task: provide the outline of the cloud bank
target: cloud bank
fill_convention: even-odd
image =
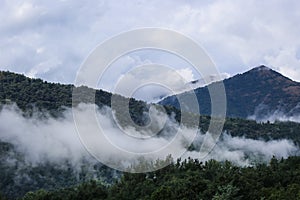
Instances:
[[[27,164],[34,166],[47,163],[58,164],[64,163],[66,160],[75,167],[80,165],[88,160],[92,163],[98,162],[90,155],[80,139],[75,126],[71,110],[66,110],[63,114],[64,118],[56,118],[40,119],[35,117],[29,118],[25,118],[20,111],[15,107],[8,106],[3,108],[0,114],[0,141],[7,142],[13,144],[17,151],[23,154]],[[197,130],[190,128],[179,128],[177,124],[171,121],[167,121],[167,125],[161,134],[141,140],[126,134],[116,125],[107,110],[98,112],[99,119],[111,142],[115,145],[128,151],[139,153],[145,153],[155,151],[169,143],[178,132],[180,136],[171,149],[164,150],[145,158],[155,161],[158,158],[163,159],[173,152],[185,152],[182,156],[182,158],[192,157],[193,158],[199,158],[201,154],[196,150],[186,152],[188,147],[187,138],[196,131],[198,132],[193,144],[198,150],[205,136]],[[268,162],[274,156],[280,158],[298,154],[300,149],[291,141],[285,139],[281,140],[265,141],[249,139],[242,137],[233,137],[225,133],[223,133],[221,138],[211,153],[204,160],[215,159],[221,161],[228,160],[238,165],[250,165],[256,162]],[[92,153],[98,152],[107,163],[114,160],[118,160],[119,164],[130,166],[130,158],[124,157],[127,153],[121,154],[106,143],[102,141],[96,141],[99,145],[97,149]],[[90,105],[82,105],[78,110],[88,122],[90,115],[89,109],[94,107]],[[89,138],[90,133],[98,131],[94,125],[86,123],[86,128],[89,132],[86,133]],[[132,135],[140,133],[130,127],[126,129],[131,132]],[[176,154],[173,159],[177,159],[180,154]],[[137,159],[133,155],[132,159]],[[158,119],[162,116],[157,115]],[[145,156],[141,154],[141,157]]]
[[[245,166],[254,165],[257,163],[263,163],[267,162],[274,156],[278,158],[285,158],[289,156],[295,155],[299,155],[299,149],[292,141],[284,139],[282,140],[273,140],[266,142],[266,141],[250,139],[243,137],[233,137],[225,132],[224,132],[213,150],[205,160],[214,159],[220,161],[224,161],[228,160],[237,165],[241,166]],[[185,158],[189,157],[193,158],[197,158],[198,151],[192,151],[194,152],[189,152],[183,157]],[[199,148],[199,144],[203,141],[203,135],[199,135],[194,143],[196,148]]]

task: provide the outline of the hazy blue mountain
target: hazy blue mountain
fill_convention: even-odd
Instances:
[[[290,116],[300,113],[300,83],[296,82],[265,66],[260,66],[241,74],[236,75],[223,81],[225,87],[227,98],[227,116],[234,117],[246,118],[252,115],[263,116],[276,112],[280,112]],[[206,86],[194,90],[198,100],[201,114],[209,115],[211,111],[211,105],[208,87]],[[158,102],[163,105],[170,105],[178,108],[180,107],[175,95],[164,98],[162,101]],[[187,95],[189,92],[185,92],[177,95]]]

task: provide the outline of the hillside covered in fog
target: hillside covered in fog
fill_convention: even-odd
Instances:
[[[89,99],[83,98],[83,102],[72,102],[72,92],[73,86],[46,82],[39,79],[32,79],[18,74],[7,72],[0,72],[0,79],[1,84],[0,93],[1,108],[0,117],[0,160],[1,176],[0,190],[3,195],[9,198],[21,197],[30,191],[43,190],[35,193],[28,193],[25,199],[50,198],[61,198],[63,194],[68,194],[70,199],[78,198],[82,195],[89,199],[99,195],[105,198],[139,198],[140,193],[132,193],[132,197],[125,191],[132,191],[133,181],[140,181],[140,187],[149,184],[146,199],[160,197],[168,193],[169,186],[179,193],[187,184],[191,184],[190,179],[197,173],[202,174],[198,182],[192,181],[197,189],[189,188],[186,195],[197,196],[200,191],[205,199],[215,197],[219,195],[231,195],[235,197],[249,196],[257,188],[263,187],[262,194],[269,196],[277,187],[281,188],[277,195],[285,195],[287,191],[293,191],[300,186],[296,184],[299,174],[295,171],[295,178],[291,177],[284,181],[279,177],[273,180],[265,170],[274,170],[277,165],[281,166],[280,170],[284,173],[283,167],[289,174],[291,169],[298,169],[299,164],[297,158],[287,158],[299,155],[300,133],[300,125],[295,117],[292,121],[287,119],[263,122],[238,118],[227,118],[225,123],[223,132],[213,150],[204,161],[203,165],[198,163],[199,154],[210,120],[210,116],[199,116],[189,113],[190,117],[200,118],[199,124],[191,124],[187,123],[185,128],[177,128],[182,112],[171,106],[164,106],[167,116],[167,122],[160,134],[140,145],[139,141],[126,138],[113,122],[110,105],[112,94],[104,91],[81,87],[83,92],[91,91],[95,92],[95,102],[100,121],[105,122],[107,130],[117,143],[125,144],[131,147],[134,152],[135,148],[144,152],[147,148],[155,148],[158,143],[163,143],[177,131],[187,134],[191,132],[198,132],[192,144],[188,146],[184,145],[185,139],[181,138],[178,148],[187,151],[181,158],[172,156],[174,162],[171,166],[149,174],[126,174],[101,164],[86,151],[78,137],[74,123],[71,106],[87,119],[90,117],[89,111],[94,102]],[[132,119],[139,125],[147,124],[149,119],[148,112],[151,105],[141,101],[130,99],[129,109]],[[243,183],[249,185],[248,181],[258,181],[258,185],[247,188],[248,192],[239,186],[242,180],[250,175],[246,173],[263,174]],[[120,161],[121,156],[106,148],[106,153],[109,157]],[[241,175],[227,178],[221,176],[225,173],[236,173],[241,170]],[[161,115],[157,112],[151,120],[161,121]],[[212,178],[207,170],[216,170]],[[162,160],[167,159],[167,155],[160,155]],[[184,185],[176,190],[176,184]],[[118,95],[121,101],[127,99]],[[126,120],[119,118],[126,126]],[[175,164],[177,159],[181,159],[179,163]],[[279,161],[282,157],[288,159]],[[186,162],[185,159],[195,159]],[[95,179],[97,182],[88,182]],[[91,132],[96,131],[91,127]],[[272,165],[266,165],[272,161]]]

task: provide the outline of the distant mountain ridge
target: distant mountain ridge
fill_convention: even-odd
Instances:
[[[289,116],[300,114],[300,83],[296,82],[265,66],[260,66],[241,74],[236,75],[223,81],[225,87],[227,98],[227,117],[247,118],[254,115],[258,116],[265,116],[276,111],[280,111],[280,113],[284,113]],[[23,75],[9,72],[0,71],[0,104],[14,102],[23,110],[27,110],[33,108],[45,109],[51,112],[55,113],[65,107],[71,107],[72,103],[72,93],[73,85],[67,85],[56,83],[51,83],[38,79],[31,79]],[[200,109],[201,115],[210,115],[211,104],[209,92],[207,86],[194,89],[200,104]],[[101,90],[95,90],[95,104],[110,106],[111,93]],[[172,108],[169,111],[177,112],[172,107],[180,108],[176,96],[168,96],[158,103]],[[145,102],[139,101],[131,98],[130,103],[135,106],[134,112],[143,112],[147,106]],[[86,90],[92,90],[94,89],[83,87]],[[178,95],[184,95],[188,92],[185,92]],[[90,102],[87,98],[84,102]]]
[[[291,116],[296,114],[300,114],[300,83],[296,82],[269,68],[263,65],[262,65],[244,73],[236,75],[223,81],[225,87],[227,98],[227,117],[233,117],[246,118],[253,115],[262,116],[267,115],[273,112],[278,111]],[[206,86],[194,90],[198,100],[201,114],[208,115],[210,114],[211,105],[208,87]],[[164,105],[171,105],[180,108],[176,96],[169,96],[158,103]],[[180,94],[181,95],[185,95],[185,93]]]

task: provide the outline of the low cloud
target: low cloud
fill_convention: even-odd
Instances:
[[[67,160],[74,166],[79,166],[85,160],[89,160],[93,163],[97,162],[86,150],[89,146],[85,147],[80,139],[75,126],[71,109],[67,109],[63,114],[63,118],[48,118],[42,119],[34,117],[30,118],[26,118],[20,110],[14,106],[5,106],[0,113],[0,141],[7,142],[13,144],[16,150],[25,156],[26,164],[35,165],[49,163],[57,164],[62,163]],[[146,159],[155,160],[158,158],[163,159],[173,152],[175,152],[174,159],[179,158],[185,151],[184,157],[200,158],[200,154],[198,150],[186,152],[189,142],[193,140],[192,136],[196,133],[198,133],[192,145],[199,149],[205,136],[199,130],[191,128],[181,127],[171,119],[168,119],[163,131],[159,134],[151,137],[142,139],[133,137],[135,135],[137,136],[142,133],[131,127],[126,127],[125,132],[129,131],[130,135],[124,133],[116,124],[112,118],[110,108],[104,109],[97,111],[98,119],[109,140],[113,145],[103,141],[97,141],[98,147],[93,149],[93,153],[98,152],[105,162],[116,160],[124,164],[140,156],[124,157],[129,155],[127,151],[135,153],[143,157],[145,152]],[[220,140],[212,151],[205,159],[215,159],[221,161],[228,160],[240,165],[249,165],[258,162],[268,162],[273,155],[279,158],[297,154],[299,150],[290,139],[267,141],[249,139],[242,137],[233,137],[223,132]],[[98,132],[99,126],[87,123],[92,116],[90,111],[93,111],[94,106],[90,105],[82,105],[77,110],[86,121],[86,130],[88,131],[84,137],[89,137],[93,141],[94,132]],[[148,158],[146,153],[153,152],[169,144],[175,137],[179,137],[170,147],[156,153],[151,154]],[[115,150],[118,148],[125,149],[124,153]],[[156,115],[157,120],[161,120],[162,115]]]
[[[299,104],[289,111],[286,111],[283,106],[275,110],[270,110],[269,106],[262,104],[260,104],[255,110],[254,114],[250,116],[248,116],[248,119],[254,120],[258,122],[269,122],[273,123],[277,121],[283,122],[287,122],[288,121],[293,122],[300,123],[300,104]]]
[[[293,141],[287,140],[288,139],[266,141],[260,140],[251,139],[243,137],[234,137],[224,132],[215,147],[209,155],[205,160],[214,159],[220,161],[224,161],[228,160],[237,165],[241,166],[245,166],[254,165],[257,163],[266,163],[274,156],[278,158],[286,158],[293,155],[299,155],[299,148],[294,145]],[[187,152],[185,157],[189,157],[196,158],[199,153],[196,151],[191,152]],[[194,143],[196,148],[199,148],[199,141],[203,141],[203,135],[199,135]]]

